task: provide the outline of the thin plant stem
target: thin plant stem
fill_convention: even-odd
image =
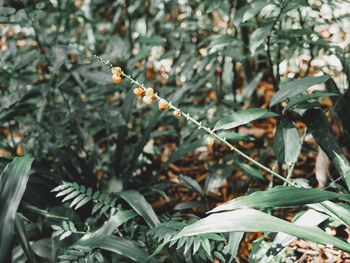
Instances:
[[[194,119],[187,113],[183,111],[179,108],[175,106],[170,102],[168,102],[170,108],[178,112],[189,121],[195,124],[198,128],[203,130],[215,138],[223,143],[227,146],[233,151],[240,155],[244,158],[251,162],[258,167],[291,186],[297,186],[293,182],[285,178],[279,174],[250,157],[235,147],[224,138],[215,133],[215,132],[201,123]],[[123,77],[127,78],[131,83],[136,85],[144,91],[147,89],[144,86],[144,85],[135,80],[130,76],[126,74],[123,71],[119,73]],[[114,67],[107,61],[102,60],[102,59],[95,55],[100,61],[111,69]],[[163,99],[156,92],[153,96],[159,100]]]

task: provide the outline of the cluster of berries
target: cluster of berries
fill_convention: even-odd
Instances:
[[[155,94],[153,88],[149,87],[150,88],[144,88],[144,87],[140,85],[132,91],[136,95],[144,95],[142,99],[145,104],[151,104],[154,98],[158,101],[160,110],[163,110],[169,107],[169,103],[164,99],[160,98]],[[122,77],[120,76],[123,70],[119,67],[113,67],[112,70],[113,77],[112,77],[114,81],[118,83],[122,81]],[[208,136],[206,140],[208,145],[210,146],[214,145],[215,139],[214,137]],[[180,111],[176,110],[174,110],[173,115],[176,117],[180,117],[181,115]]]

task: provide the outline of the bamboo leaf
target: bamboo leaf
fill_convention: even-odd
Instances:
[[[225,129],[231,129],[248,123],[255,120],[264,118],[280,116],[278,114],[271,112],[270,113],[267,109],[257,108],[249,108],[251,109],[240,110],[236,112],[235,112],[229,116],[225,117],[217,122],[215,125],[214,130]]]
[[[17,210],[25,190],[29,176],[29,173],[33,159],[28,157],[16,157],[11,163],[6,166],[3,172],[0,176],[0,245],[0,262],[6,262],[12,245],[12,241],[14,232],[14,223]]]
[[[324,232],[320,229],[316,227],[302,226],[291,223],[254,209],[238,209],[240,210],[213,214],[194,223],[194,224],[187,226],[172,239],[178,239],[187,236],[191,236],[208,233],[227,232],[281,232],[318,243],[327,245],[331,245],[349,253],[350,251],[350,245]]]
[[[350,194],[339,194],[334,192],[313,188],[302,188],[283,186],[277,186],[268,191],[258,191],[246,196],[239,197],[223,204],[209,211],[208,213],[246,208],[253,208],[282,207],[298,206],[303,205],[317,203],[322,202],[328,200],[339,198],[349,200]]]
[[[276,157],[280,162],[289,164],[289,165],[296,162],[300,153],[301,145],[298,131],[294,125],[289,119],[284,119],[278,126],[274,136],[273,148]]]
[[[127,190],[129,191],[125,191],[118,193],[139,215],[143,217],[147,224],[152,228],[160,224],[160,222],[152,207],[142,195],[138,192],[134,190]]]
[[[306,77],[302,79],[298,80],[293,80],[284,84],[282,88],[273,96],[270,103],[270,107],[272,107],[277,104],[302,92],[311,87],[315,85],[320,84],[328,80],[331,77],[328,75],[322,75],[324,76],[312,77]]]

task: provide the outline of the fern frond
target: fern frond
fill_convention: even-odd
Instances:
[[[57,192],[56,197],[64,197],[62,202],[70,201],[70,207],[75,209],[75,210],[85,205],[91,201],[95,204],[92,209],[92,214],[93,214],[100,210],[100,215],[106,212],[113,214],[119,208],[115,207],[116,203],[116,199],[111,197],[104,194],[99,191],[93,192],[91,187],[86,188],[84,185],[79,185],[76,183],[67,182],[63,181],[61,185],[58,186],[51,190],[51,192]]]

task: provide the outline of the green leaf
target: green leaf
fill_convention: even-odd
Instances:
[[[248,108],[250,109],[240,110],[236,112],[235,112],[229,116],[225,117],[217,122],[215,125],[214,130],[225,129],[231,129],[241,125],[243,125],[255,120],[265,118],[278,116],[279,115],[272,112],[270,112],[266,109],[258,108]]]
[[[272,207],[283,207],[298,206],[322,202],[328,200],[339,198],[349,200],[350,196],[349,194],[340,194],[333,192],[319,189],[311,188],[302,188],[282,186],[277,186],[268,191],[258,191],[246,196],[239,197],[223,204],[209,211],[208,213],[212,213],[222,211],[239,209],[244,208],[256,208],[256,209]]]
[[[72,192],[65,197],[62,201],[63,202],[67,201],[75,197],[81,193],[78,191],[74,191]]]
[[[270,102],[270,107],[272,107],[277,104],[287,99],[287,98],[291,98],[311,87],[315,85],[320,84],[326,81],[330,78],[330,75],[322,75],[324,76],[312,77],[306,77],[302,79],[298,80],[294,80],[290,81],[283,85],[281,89],[273,96]]]
[[[183,184],[186,187],[193,190],[202,197],[204,196],[200,186],[198,182],[195,180],[187,176],[180,174],[179,177],[179,179]]]
[[[95,237],[98,236],[110,235],[121,225],[130,219],[136,216],[136,214],[131,210],[128,210],[124,211],[118,211],[116,215],[111,216],[107,222],[99,229],[95,232],[93,236]]]
[[[67,231],[65,232],[60,236],[59,240],[62,240],[70,236],[72,233],[71,231]]]
[[[350,245],[343,241],[327,234],[317,227],[301,226],[283,220],[254,209],[242,209],[234,211],[213,214],[194,223],[194,224],[187,226],[172,239],[178,239],[182,237],[208,233],[227,232],[283,232],[297,237],[303,239],[309,240],[318,243],[328,245],[332,245],[346,252],[350,252]]]
[[[210,54],[211,54],[228,46],[233,44],[236,40],[234,37],[228,34],[226,35],[222,35],[218,37],[212,41],[211,42],[208,47],[209,53]]]
[[[35,262],[34,258],[33,251],[29,242],[23,221],[22,216],[21,214],[17,214],[15,220],[15,232],[17,236],[18,237],[22,248],[27,258],[30,263],[34,263]]]
[[[298,131],[294,125],[289,119],[284,119],[278,126],[274,136],[273,149],[276,157],[278,161],[287,163],[289,165],[296,162],[300,153],[301,148],[301,144],[299,135]]]
[[[0,262],[6,262],[9,255],[12,244],[13,235],[14,231],[14,223],[17,210],[25,190],[29,176],[29,173],[33,159],[28,157],[15,157],[11,163],[6,166],[3,172],[0,176],[0,245]]]
[[[249,43],[249,47],[252,54],[253,56],[255,53],[257,48],[262,44],[263,44],[266,38],[270,32],[272,27],[272,24],[270,23],[266,25],[258,28],[254,31],[250,37]]]
[[[231,263],[234,259],[236,256],[238,251],[239,245],[243,237],[244,233],[245,232],[232,232],[229,234],[229,238],[228,245],[227,244],[229,254],[231,254],[230,258],[228,262]]]
[[[147,224],[152,228],[160,224],[160,222],[152,207],[140,193],[134,190],[129,190],[127,191],[119,192],[118,194],[136,211],[139,215],[143,217]]]
[[[233,22],[236,27],[238,27],[240,24],[245,22],[256,16],[267,4],[266,1],[255,1],[250,5],[246,4],[235,12]]]
[[[146,252],[139,247],[136,242],[119,237],[102,235],[103,236],[97,236],[90,238],[86,240],[79,240],[78,244],[83,246],[87,246],[93,249],[99,248],[108,251],[124,256],[136,262],[144,262],[148,256]]]
[[[75,198],[70,205],[71,208],[75,206],[74,205],[78,204],[79,202],[85,198],[85,194],[81,194]]]
[[[8,108],[14,104],[18,102],[28,93],[28,88],[26,87],[22,87],[24,88],[19,88],[18,90],[11,92],[11,94],[7,96],[3,96],[0,100],[0,111],[1,111]]]
[[[84,205],[91,200],[91,197],[88,196],[86,197],[80,201],[79,200],[79,204],[78,202],[75,208],[75,210],[76,210]]]
[[[329,92],[314,92],[311,94],[304,95],[299,95],[301,96],[291,98],[290,102],[285,106],[283,110],[284,112],[292,108],[297,105],[312,99],[317,99],[323,97],[339,96],[341,94]]]
[[[260,171],[249,165],[243,162],[235,162],[239,167],[243,169],[243,170],[246,174],[248,176],[257,181],[261,180],[264,181],[265,181],[265,179],[263,175]]]

